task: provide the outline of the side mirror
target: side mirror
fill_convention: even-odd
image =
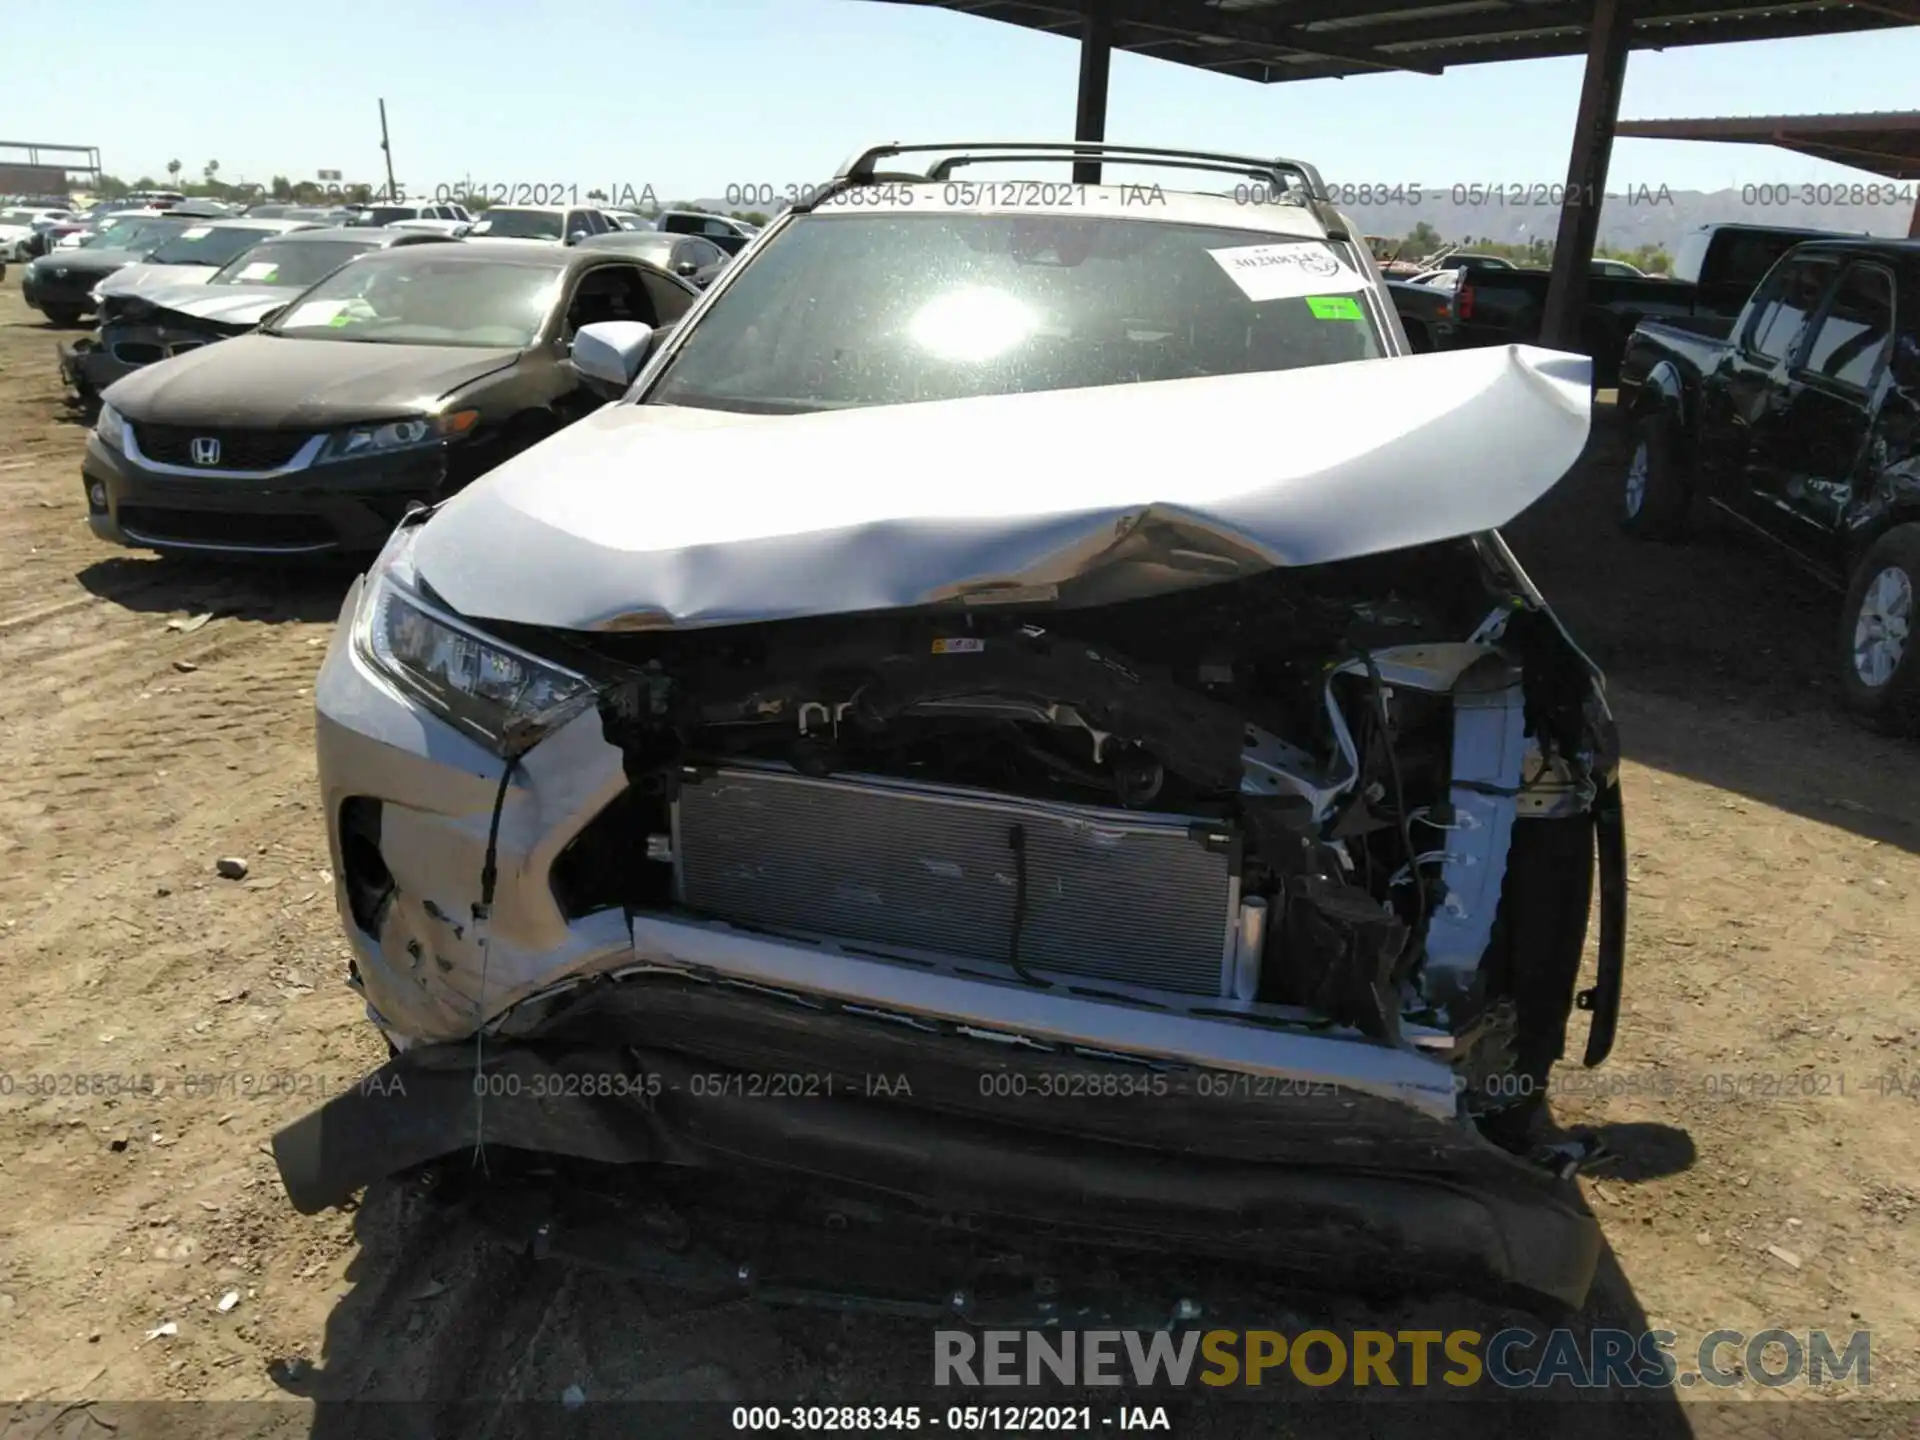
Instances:
[[[581,375],[626,389],[638,374],[652,341],[654,330],[651,325],[635,321],[605,321],[583,326],[574,336],[570,362]]]
[[[566,236],[565,244],[570,246],[575,245],[587,237],[588,232],[584,230],[576,230],[571,232]]]
[[[675,272],[683,277],[694,275],[699,269],[698,265],[690,261],[681,261],[675,267]]]

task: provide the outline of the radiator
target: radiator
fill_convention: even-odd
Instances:
[[[1064,805],[876,777],[810,778],[780,766],[727,767],[686,781],[675,806],[673,851],[679,900],[715,918],[802,935],[1005,963],[1013,946],[1017,866],[1011,839],[1015,826],[1023,831],[1027,882],[1018,958],[1026,968],[1195,995],[1222,996],[1230,991],[1239,879],[1239,841],[1226,825],[1187,817]]]

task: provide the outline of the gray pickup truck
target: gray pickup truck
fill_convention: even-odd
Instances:
[[[1619,512],[1626,531],[1641,538],[1670,539],[1683,535],[1698,503],[1708,503],[1847,591],[1836,638],[1841,686],[1850,709],[1874,727],[1892,733],[1920,733],[1920,650],[1913,635],[1920,557],[1920,241],[1858,238],[1801,243],[1773,268],[1737,315],[1642,322],[1629,337],[1619,379],[1619,409],[1633,429]]]

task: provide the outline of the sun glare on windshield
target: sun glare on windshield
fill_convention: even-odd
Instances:
[[[1001,291],[983,287],[970,287],[943,294],[920,309],[909,323],[908,332],[915,343],[930,354],[948,361],[975,362],[995,359],[1026,340],[1038,327],[1038,318],[1030,308]]]

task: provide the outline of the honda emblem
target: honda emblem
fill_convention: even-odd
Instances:
[[[195,464],[203,467],[217,465],[221,456],[221,445],[219,439],[212,437],[197,437],[192,440],[190,446],[190,456]]]

